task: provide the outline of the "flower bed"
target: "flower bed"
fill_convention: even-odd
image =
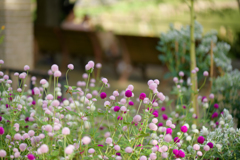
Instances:
[[[178,105],[174,111],[172,108],[170,113],[165,113],[166,106],[171,108],[173,100],[169,100],[167,96],[158,91],[160,84],[159,80],[149,80],[147,84],[149,86],[149,90],[139,95],[134,95],[134,86],[130,85],[123,92],[113,91],[113,95],[108,95],[103,91],[110,86],[106,78],[99,78],[101,68],[101,64],[96,64],[96,68],[93,61],[89,61],[86,67],[86,72],[83,76],[84,81],[79,81],[76,86],[69,86],[67,79],[66,92],[70,98],[62,98],[62,93],[58,83],[58,79],[61,75],[57,65],[53,65],[49,71],[50,76],[50,80],[41,79],[39,84],[35,77],[31,77],[32,83],[35,86],[32,92],[25,92],[26,84],[26,80],[28,76],[29,67],[25,65],[24,69],[27,73],[14,73],[16,79],[21,81],[17,90],[13,90],[11,86],[12,82],[8,75],[0,74],[4,78],[0,79],[2,88],[1,93],[1,99],[0,136],[1,140],[0,149],[0,155],[1,159],[27,159],[31,160],[38,159],[115,159],[119,160],[136,159],[144,160],[167,159],[233,159],[239,157],[239,138],[240,130],[234,128],[233,118],[225,108],[222,112],[216,108],[210,112],[204,109],[202,117],[197,117],[193,112],[191,101],[181,101],[189,97],[184,97],[182,89],[182,85],[184,73],[180,72],[178,77],[173,79],[176,84],[176,88]],[[215,95],[211,94],[208,98],[204,97],[198,102],[207,109]],[[74,65],[69,64],[67,73],[74,69]],[[50,92],[50,85],[54,85],[54,91]],[[209,76],[206,71],[203,76]],[[4,63],[1,59],[0,64]],[[198,68],[194,71],[198,72]]]

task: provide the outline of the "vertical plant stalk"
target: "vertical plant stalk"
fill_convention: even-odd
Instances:
[[[178,46],[178,41],[175,41],[175,51],[176,65],[176,71],[178,74],[179,68],[179,61],[178,52],[179,48],[178,50],[179,44]]]
[[[213,44],[214,46],[213,41],[211,41],[210,55],[211,56],[210,69],[210,79],[211,77],[210,86],[210,90],[212,87],[213,74],[214,70],[213,72],[214,65],[213,58]]]
[[[191,63],[190,61],[191,82],[192,83],[191,88],[193,92],[191,94],[192,105],[194,109],[194,112],[197,116],[199,119],[199,110],[197,102],[197,76],[196,72],[194,75],[191,71],[194,70],[196,67],[196,62],[195,45],[194,28],[195,19],[194,8],[194,0],[191,0],[190,11],[191,20],[190,23],[191,30],[190,35],[190,45],[191,43],[190,49],[190,53]],[[197,122],[198,121],[193,122],[196,124]]]

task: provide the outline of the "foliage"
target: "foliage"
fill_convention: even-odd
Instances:
[[[179,30],[175,29],[173,25],[170,25],[170,30],[166,33],[161,33],[160,38],[159,44],[157,47],[158,50],[164,54],[159,55],[159,59],[164,63],[167,64],[170,74],[164,76],[166,77],[175,77],[179,71],[184,71],[189,77],[190,73],[188,72],[190,69],[189,65],[190,63],[190,26],[183,27]],[[199,69],[198,76],[200,80],[204,77],[200,74],[204,71],[209,69],[210,65],[210,58],[211,40],[215,45],[213,49],[214,57],[214,61],[217,67],[221,67],[225,71],[232,70],[229,67],[231,63],[231,60],[225,58],[227,54],[230,49],[230,45],[224,42],[218,42],[217,35],[217,31],[212,31],[207,33],[203,36],[203,29],[201,25],[196,20],[195,24],[195,28],[196,50],[196,58],[197,66]]]
[[[168,99],[164,94],[158,91],[159,80],[148,80],[149,94],[141,93],[137,101],[133,94],[134,86],[130,85],[123,92],[114,91],[112,96],[108,96],[102,91],[110,86],[106,78],[99,79],[99,75],[101,64],[97,64],[94,70],[94,62],[90,61],[86,66],[86,72],[83,76],[84,81],[79,81],[76,86],[70,86],[66,80],[66,93],[71,97],[67,99],[62,97],[62,92],[58,83],[58,78],[61,74],[57,65],[53,65],[48,73],[51,75],[49,81],[42,79],[39,84],[35,77],[31,77],[32,83],[35,87],[32,91],[25,92],[25,85],[28,74],[29,66],[24,67],[26,72],[14,74],[16,79],[20,79],[21,83],[16,91],[11,88],[12,80],[7,76],[0,72],[0,81],[4,91],[1,92],[1,104],[0,109],[2,114],[0,119],[0,133],[1,141],[0,156],[5,158],[36,159],[106,159],[137,159],[146,160],[148,156],[151,159],[182,158],[199,159],[217,157],[215,154],[221,154],[216,144],[220,144],[225,151],[227,143],[219,138],[212,139],[207,134],[202,135],[202,131],[199,133],[200,126],[193,125],[193,120],[197,118],[200,124],[205,125],[209,132],[218,132],[221,128],[226,129],[233,126],[233,122],[228,113],[228,121],[221,118],[218,125],[216,119],[218,115],[213,118],[207,114],[207,110],[203,110],[203,117],[197,117],[193,114],[193,110],[191,102],[183,102],[182,76],[174,80],[177,87],[176,91],[178,96],[179,103],[177,108],[173,110],[171,105],[173,101]],[[234,130],[234,136],[229,138],[229,142],[235,143],[228,149],[238,156],[239,144],[239,130]],[[207,142],[214,142],[214,147],[209,150]],[[198,140],[200,135],[207,139],[203,143]],[[210,105],[213,101],[204,101],[204,106]],[[171,113],[165,113],[165,106],[171,109]],[[54,89],[51,93],[49,89],[53,80]],[[69,64],[69,69],[66,74],[75,67]],[[90,77],[94,75],[96,71],[98,76],[95,79]],[[175,148],[179,153],[172,152]],[[217,108],[212,112],[219,112]],[[214,156],[209,154],[214,152]],[[199,149],[195,148],[198,144]],[[5,63],[1,60],[1,64]],[[28,158],[31,156],[35,158]]]

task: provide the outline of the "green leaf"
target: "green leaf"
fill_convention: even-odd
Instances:
[[[53,151],[51,155],[54,156],[60,155],[59,154],[59,150],[54,150],[56,151]]]

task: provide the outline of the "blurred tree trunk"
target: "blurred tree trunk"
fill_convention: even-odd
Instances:
[[[195,21],[194,6],[194,0],[191,0],[190,9],[191,20],[190,21],[191,25],[190,23],[191,30],[190,37],[191,44],[190,49],[190,57],[191,61],[190,65],[191,79],[191,84],[192,94],[191,92],[192,107],[194,108],[194,112],[199,119],[199,111],[197,101],[197,83],[197,75],[196,73],[192,73],[192,69],[193,71],[196,67],[196,62],[195,45],[194,28]],[[194,122],[197,123],[197,121]]]

